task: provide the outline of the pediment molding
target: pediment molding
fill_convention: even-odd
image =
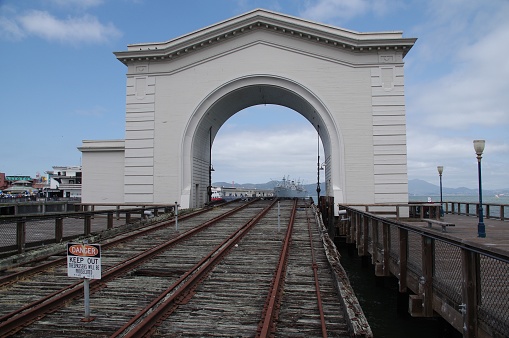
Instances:
[[[355,53],[392,52],[399,52],[404,57],[415,43],[416,38],[402,38],[402,32],[383,32],[361,33],[322,24],[261,9],[258,9],[233,18],[165,42],[156,43],[134,44],[128,46],[128,50],[114,53],[119,61],[125,64],[150,61],[168,61],[185,56],[191,53],[258,30],[265,30],[293,38],[308,40],[314,43],[325,45]]]

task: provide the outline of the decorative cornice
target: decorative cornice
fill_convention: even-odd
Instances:
[[[78,150],[82,152],[96,152],[125,151],[125,140],[82,140],[82,146],[78,147]]]
[[[256,10],[199,30],[166,42],[128,45],[128,50],[114,53],[119,60],[126,65],[132,62],[163,61],[171,60],[245,34],[258,30],[272,31],[290,37],[304,39],[319,44],[326,45],[356,53],[380,51],[399,51],[405,56],[415,43],[416,38],[403,38],[401,32],[389,32],[361,33],[321,24],[264,10]]]

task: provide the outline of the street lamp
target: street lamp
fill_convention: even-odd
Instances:
[[[212,177],[211,179],[212,172],[214,169],[211,162],[212,146],[212,125],[209,130],[209,170],[208,175],[209,173],[208,182],[207,192],[208,198],[208,202],[210,203],[212,199]]]
[[[317,126],[317,155],[317,186],[316,190],[317,194],[317,200],[318,208],[320,208],[320,190],[321,192],[320,183],[320,150],[319,146],[320,140],[320,128],[318,124]]]
[[[478,165],[478,173],[479,195],[479,206],[478,213],[479,217],[478,228],[478,237],[482,238],[486,237],[485,226],[483,220],[483,213],[482,196],[481,161],[482,155],[485,145],[485,140],[474,140],[473,143],[475,151],[477,155]]]
[[[442,186],[442,180],[443,166],[437,166],[438,174],[439,172],[440,182],[440,217],[442,217],[444,216],[443,203]]]

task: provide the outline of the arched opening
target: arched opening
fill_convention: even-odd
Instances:
[[[310,197],[316,197],[317,167],[317,133],[311,124],[298,113],[286,107],[275,105],[257,105],[245,109],[231,116],[217,133],[212,148],[212,162],[214,170],[211,176],[212,182],[220,182],[224,186],[238,186],[245,183],[266,183],[270,181],[280,180],[286,176],[307,186],[307,192]],[[323,161],[324,155],[322,143],[320,140],[320,154]],[[324,182],[324,171],[320,174],[321,182]],[[275,184],[273,181],[269,187],[273,188]]]
[[[229,118],[243,109],[260,104],[272,104],[286,107],[302,115],[320,134],[323,146],[322,160],[326,167],[324,179],[330,186],[324,194],[334,196],[338,202],[343,201],[344,170],[342,158],[343,154],[340,129],[334,123],[329,111],[321,101],[306,88],[290,80],[277,77],[265,76],[249,76],[232,81],[217,89],[201,102],[198,106],[187,126],[183,142],[183,152],[184,156],[182,172],[182,205],[188,200],[190,208],[203,205],[207,200],[207,189],[210,180],[211,148],[218,131]]]

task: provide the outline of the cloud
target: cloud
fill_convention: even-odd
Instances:
[[[509,114],[507,110],[509,103],[509,96],[505,93],[509,92],[509,60],[506,56],[509,52],[509,45],[502,43],[509,35],[509,22],[505,19],[509,13],[509,5],[501,3],[498,7],[486,7],[482,4],[476,6],[467,1],[464,8],[459,9],[453,6],[446,6],[444,2],[436,5],[435,12],[439,9],[442,14],[428,25],[431,31],[423,31],[422,43],[418,42],[416,56],[422,60],[422,71],[430,73],[442,72],[443,75],[430,78],[423,74],[423,79],[415,78],[419,82],[414,86],[409,88],[409,107],[419,118],[421,123],[438,128],[465,130],[474,126],[492,127],[509,124]],[[443,20],[443,13],[453,13],[456,8],[456,13],[451,15],[449,21]],[[420,52],[422,46],[424,52]]]
[[[408,160],[407,158],[409,179],[418,178],[434,183],[438,176],[436,167],[440,165],[444,166],[444,173],[447,177],[448,187],[466,186],[470,188],[475,188],[477,183],[477,163],[476,156],[473,146],[473,139],[467,134],[452,137],[447,134],[439,135],[436,130],[417,130],[413,128],[408,131]],[[483,179],[486,189],[509,188],[509,176],[506,169],[509,164],[509,142],[505,141],[487,139],[483,157]]]
[[[13,19],[0,18],[0,24],[1,34],[12,39],[20,39],[29,35],[36,36],[51,41],[59,41],[65,43],[77,44],[82,43],[102,43],[114,38],[120,37],[121,33],[113,24],[103,24],[95,17],[88,15],[84,15],[80,17],[69,17],[65,19],[56,18],[46,11],[33,10]]]
[[[307,183],[312,183],[316,178],[316,132],[310,127],[303,130],[286,129],[282,126],[276,134],[273,130],[240,130],[236,132],[232,131],[218,135],[213,144],[212,161],[215,169],[213,181],[234,180],[241,183],[264,183],[272,179],[280,179],[285,175],[290,175],[294,179],[302,179]],[[320,151],[323,157],[323,150]]]
[[[25,33],[19,26],[15,20],[10,19],[6,17],[0,17],[0,37],[4,39],[13,40],[19,40],[23,38],[26,34]]]
[[[304,10],[300,14],[300,16],[321,22],[335,22],[335,24],[340,23],[371,12],[375,14],[380,15],[387,12],[389,7],[388,1],[384,0],[320,0],[311,4]],[[393,7],[397,5],[397,1],[391,1],[389,6]]]
[[[85,8],[96,7],[100,5],[105,1],[102,0],[51,0],[51,2],[60,7],[74,7]]]

